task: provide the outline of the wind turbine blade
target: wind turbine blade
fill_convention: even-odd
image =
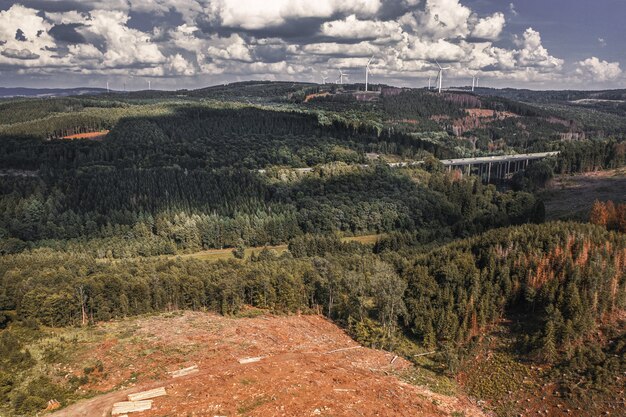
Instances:
[[[436,59],[435,62],[440,69],[443,69],[440,65]]]

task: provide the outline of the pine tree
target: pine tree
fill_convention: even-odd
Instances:
[[[556,331],[555,324],[551,318],[546,324],[544,336],[542,342],[542,346],[541,350],[542,356],[545,361],[549,363],[553,363],[557,358],[558,353],[556,346]]]
[[[596,199],[593,205],[591,210],[590,217],[590,222],[594,224],[603,226],[607,226],[608,220],[608,213],[605,204]]]

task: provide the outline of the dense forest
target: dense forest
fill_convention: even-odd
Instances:
[[[0,258],[0,310],[4,311],[2,322],[34,320],[48,326],[76,325],[146,313],[176,309],[207,309],[224,314],[235,314],[246,305],[282,312],[319,312],[348,327],[361,342],[389,349],[397,347],[402,333],[421,346],[442,350],[442,359],[452,371],[490,327],[504,319],[510,320],[517,354],[540,363],[555,364],[571,380],[584,381],[583,386],[572,391],[604,389],[626,366],[623,355],[619,358],[610,353],[615,345],[600,343],[593,337],[598,327],[616,326],[626,305],[626,237],[597,226],[568,223],[553,223],[544,225],[526,225],[492,231],[420,254],[402,256],[396,251],[383,250],[377,255],[363,245],[341,243],[337,238],[308,235],[296,238],[290,244],[290,252],[280,256],[269,250],[263,250],[249,260],[212,263],[195,259],[100,261],[88,255],[56,252],[46,249]]]
[[[39,366],[26,344],[43,327],[86,326],[113,319],[180,309],[205,310],[234,316],[248,305],[282,315],[300,312],[323,314],[342,326],[363,345],[392,350],[417,363],[415,352],[434,351],[432,368],[452,378],[488,344],[508,342],[502,350],[516,361],[543,365],[554,372],[545,377],[573,398],[610,393],[626,370],[623,314],[626,309],[626,239],[623,201],[595,202],[589,223],[544,223],[544,206],[537,193],[556,176],[625,166],[626,146],[621,121],[601,131],[600,125],[616,117],[615,113],[539,99],[516,101],[503,92],[502,97],[451,91],[441,95],[428,91],[376,86],[371,100],[359,100],[359,85],[331,86],[291,83],[251,82],[192,91],[127,93],[44,99],[16,99],[0,102],[0,330],[0,404],[0,409],[27,415],[39,410],[45,397],[66,398],[82,385],[78,379],[64,387],[19,379]],[[485,185],[480,178],[445,170],[438,158],[560,150],[558,156],[532,164],[509,179]],[[235,260],[212,262],[194,257],[198,251],[234,247]],[[346,236],[379,235],[373,247],[345,240]],[[71,134],[102,131],[96,139],[66,139]],[[387,162],[419,161],[423,162],[393,169]],[[280,254],[267,246],[284,245]]]

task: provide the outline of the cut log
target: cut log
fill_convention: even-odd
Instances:
[[[265,357],[261,356],[259,357],[251,357],[247,358],[239,359],[239,363],[242,364],[246,364],[256,362],[258,362]]]
[[[337,349],[330,351],[326,352],[326,354],[328,354],[345,351],[349,350],[358,349],[362,348],[362,346],[354,346],[350,347]]]
[[[145,400],[143,401],[133,401],[119,402],[114,404],[111,414],[114,415],[118,415],[142,411],[150,410],[152,406],[152,400]]]
[[[413,355],[414,357],[418,357],[425,356],[437,353],[437,351],[429,351],[431,352],[427,352]]]
[[[166,391],[164,387],[154,389],[150,390],[128,395],[128,401],[138,401],[150,399],[162,396],[167,395]]]
[[[192,373],[198,372],[199,370],[197,365],[193,365],[193,366],[174,371],[169,372],[173,378],[181,377]]]

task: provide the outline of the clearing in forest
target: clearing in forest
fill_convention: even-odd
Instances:
[[[62,139],[70,140],[81,139],[102,140],[109,132],[109,130],[102,130],[104,131],[91,132],[81,133],[65,136]]]
[[[540,195],[545,204],[547,220],[588,220],[591,208],[595,200],[604,201],[611,200],[616,204],[626,202],[626,166],[618,169],[592,172],[574,175],[562,175],[555,178],[552,182]]]
[[[401,381],[397,375],[412,368],[411,364],[391,353],[361,347],[338,327],[321,316],[273,316],[264,314],[245,318],[235,318],[197,312],[177,312],[98,325],[95,331],[104,336],[84,347],[83,361],[101,361],[104,371],[82,388],[97,395],[51,414],[56,417],[107,416],[114,403],[127,400],[129,394],[163,387],[167,394],[153,399],[150,410],[132,413],[131,417],[204,415],[237,416],[426,416],[430,417],[462,415],[468,417],[485,415],[465,397],[458,398],[434,393],[425,388]],[[197,365],[198,371],[173,379],[171,371]],[[77,360],[69,372],[80,373],[84,364]],[[258,314],[257,309],[248,312]]]

